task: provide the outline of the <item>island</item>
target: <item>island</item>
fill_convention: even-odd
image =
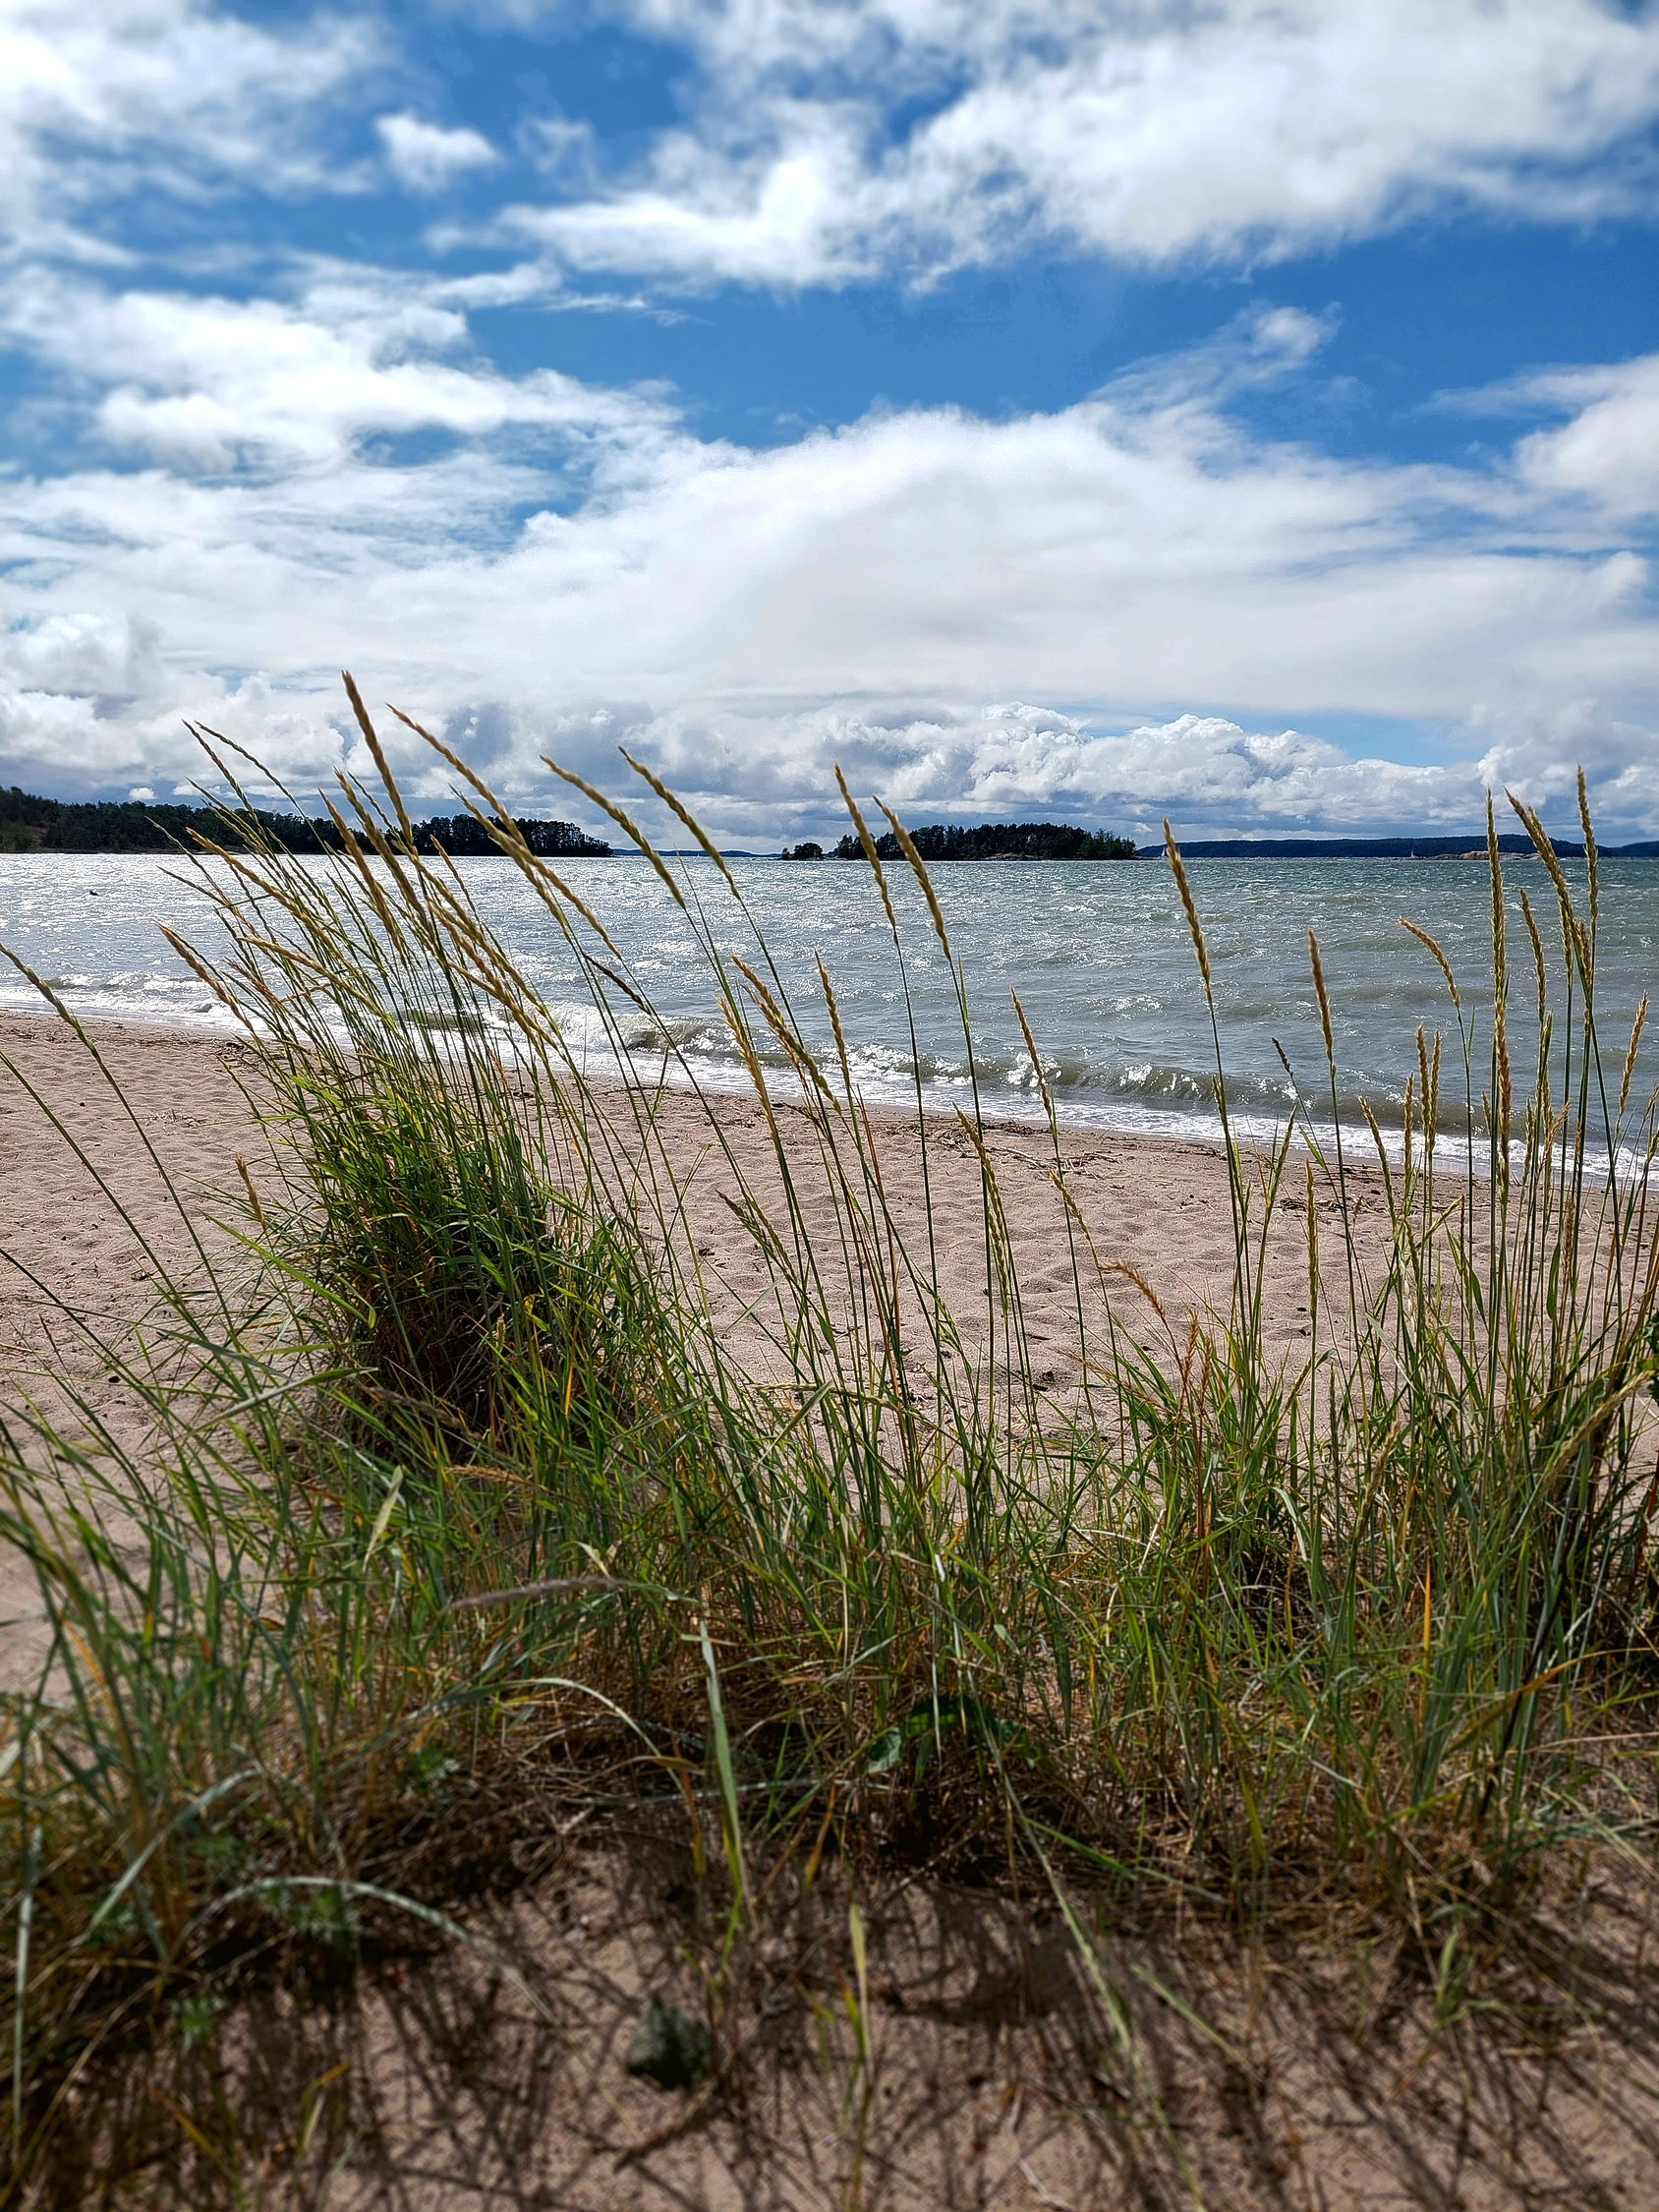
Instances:
[[[1305,838],[1215,839],[1178,839],[1180,851],[1186,859],[1438,859],[1486,861],[1488,854],[1483,831],[1402,837],[1317,836]],[[1599,856],[1606,858],[1659,858],[1659,843],[1648,842],[1616,845],[1598,844]],[[1504,832],[1497,841],[1503,858],[1534,857],[1534,847],[1528,836]],[[1583,858],[1583,843],[1559,836],[1551,841],[1561,858]],[[1162,842],[1139,848],[1143,858],[1163,858],[1166,848]]]
[[[1134,840],[1071,825],[1048,823],[1007,823],[971,826],[932,824],[909,831],[914,847],[924,861],[1016,858],[1043,860],[1120,860],[1138,857]],[[848,833],[833,847],[833,858],[864,859],[864,846],[857,837]],[[890,830],[876,840],[877,854],[885,861],[903,857],[897,837]],[[813,857],[816,853],[798,846],[790,857]]]
[[[39,851],[92,853],[176,851],[199,833],[232,847],[243,846],[253,834],[297,853],[339,850],[340,838],[330,818],[243,807],[219,812],[207,806],[138,801],[59,801],[14,788],[0,789],[0,852]],[[413,825],[420,849],[444,851],[456,857],[497,855],[500,849],[478,820],[467,814],[433,817]],[[532,852],[544,858],[606,857],[612,846],[565,821],[525,818],[516,823]]]

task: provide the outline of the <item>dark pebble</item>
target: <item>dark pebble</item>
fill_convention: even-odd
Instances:
[[[662,2089],[690,2089],[709,2072],[713,2056],[712,2038],[706,2021],[655,1994],[648,2000],[625,2057],[628,2073],[650,2079]]]

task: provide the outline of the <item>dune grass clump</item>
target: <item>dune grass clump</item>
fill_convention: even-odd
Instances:
[[[687,1824],[736,1953],[769,1870],[787,1860],[1017,1880],[1058,1908],[1110,2007],[1091,1929],[1174,1898],[1250,1927],[1323,1913],[1399,1930],[1451,2008],[1573,1848],[1651,1846],[1655,1606],[1653,1103],[1631,1103],[1641,1025],[1606,1059],[1594,1005],[1599,895],[1593,839],[1582,900],[1525,811],[1556,899],[1557,965],[1523,899],[1538,1049],[1524,1076],[1511,1056],[1510,907],[1495,835],[1489,1035],[1443,956],[1452,1042],[1418,1033],[1401,1141],[1365,1133],[1388,1207],[1383,1265],[1368,1264],[1353,1226],[1354,1133],[1320,1125],[1311,1095],[1272,1152],[1247,1158],[1228,1126],[1218,1006],[1197,899],[1170,844],[1216,1031],[1236,1264],[1227,1311],[1174,1316],[1143,1351],[1116,1326],[1052,1127],[1083,1364],[1068,1401],[1041,1395],[978,1101],[960,1125],[979,1164],[984,1306],[949,1311],[935,1257],[944,1222],[906,1239],[894,1220],[890,1140],[861,1109],[829,973],[816,982],[838,1049],[823,1059],[758,930],[747,958],[723,952],[699,899],[744,900],[725,864],[675,875],[621,807],[600,799],[683,906],[771,1135],[774,1184],[736,1183],[735,1213],[765,1262],[771,1292],[740,1340],[716,1325],[651,1087],[596,1084],[442,854],[421,852],[395,783],[347,787],[334,853],[201,840],[201,890],[230,949],[184,953],[243,1025],[271,1161],[246,1169],[241,1254],[210,1294],[181,1283],[125,1371],[154,1410],[149,1454],[21,1412],[7,1439],[0,1531],[32,1564],[50,1636],[37,1680],[8,1698],[0,1820],[15,1965],[7,2012],[14,2182],[39,2170],[86,2073],[135,2041],[190,2038],[257,1978],[339,1971],[403,1941],[464,1940],[471,1899],[534,1875],[559,1813],[650,1802]],[[562,930],[620,1065],[651,1001],[602,920],[458,761],[481,824]],[[1304,1212],[1310,1341],[1297,1363],[1266,1352],[1263,1276],[1272,1225],[1292,1197]],[[902,824],[887,818],[965,1010],[946,915]],[[881,847],[848,800],[902,963],[903,938]],[[1338,1089],[1328,989],[1312,944],[1333,1103]],[[1440,1093],[1449,1059],[1465,1134],[1445,1135]]]

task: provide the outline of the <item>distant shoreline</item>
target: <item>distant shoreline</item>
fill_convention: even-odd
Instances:
[[[1485,844],[1455,840],[1176,841],[1185,860],[1398,859],[1486,863]],[[179,845],[0,845],[0,857],[151,859],[178,854]],[[1041,866],[1076,864],[1077,859],[1110,868],[1125,861],[1160,861],[1166,856],[1163,844],[1139,847],[1133,854],[1108,859],[1001,852],[976,856],[927,858],[928,867],[984,864],[991,860]],[[1659,840],[1620,845],[1597,844],[1598,859],[1607,860],[1659,860]],[[741,847],[718,848],[721,859],[802,865],[794,855]],[[1500,852],[1505,861],[1535,861],[1538,856],[1529,839],[1500,840]],[[553,858],[604,858],[625,861],[647,857],[629,848],[613,848],[605,853],[554,854]],[[701,847],[658,847],[659,858],[699,860],[707,857]],[[1577,841],[1552,840],[1561,860],[1582,860],[1585,847]],[[496,846],[486,851],[457,852],[455,858],[507,858]],[[827,853],[822,858],[834,863],[837,855]]]
[[[239,848],[244,828],[292,851],[315,853],[342,849],[339,830],[329,818],[255,811],[251,819],[205,807],[137,802],[73,802],[48,799],[14,788],[0,788],[0,855],[32,852],[84,857],[178,854],[200,827]],[[1129,839],[1072,824],[1024,822],[993,824],[932,824],[910,832],[927,865],[993,860],[1116,862],[1164,858],[1163,842],[1136,846]],[[1181,853],[1191,860],[1336,860],[1368,859],[1485,861],[1488,846],[1482,829],[1460,834],[1178,839]],[[534,852],[552,859],[644,857],[625,846],[617,849],[567,821],[523,817],[517,826]],[[466,815],[434,818],[414,825],[422,845],[459,858],[505,857],[483,824]],[[721,848],[721,858],[799,862],[866,858],[861,844],[849,835],[829,849],[810,842],[778,852],[751,847]],[[1597,845],[1604,859],[1659,859],[1659,840]],[[1506,860],[1536,858],[1529,837],[1508,832],[1496,841]],[[1582,860],[1585,847],[1578,839],[1557,838],[1553,848],[1563,860]],[[889,832],[875,842],[884,862],[902,859],[898,840]],[[700,849],[664,846],[660,858],[699,858]]]
[[[1483,835],[1378,839],[1336,838],[1178,841],[1182,857],[1217,859],[1312,859],[1366,858],[1487,860],[1487,847]],[[1599,858],[1659,858],[1659,840],[1616,845],[1597,844]],[[1536,858],[1536,850],[1529,837],[1508,834],[1497,839],[1503,858]],[[1585,847],[1581,842],[1559,838],[1551,840],[1557,855],[1564,859],[1583,859]],[[1162,844],[1139,848],[1138,858],[1161,858],[1165,849]]]

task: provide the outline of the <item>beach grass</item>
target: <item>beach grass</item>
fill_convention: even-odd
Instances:
[[[88,2078],[116,2053],[188,2050],[258,1979],[343,1975],[404,1944],[476,1943],[468,1908],[533,1874],[561,1820],[643,1803],[682,1825],[719,1915],[706,1977],[713,2022],[774,1882],[932,1873],[1014,1887],[1061,1917],[1102,2015],[1131,2034],[1096,1932],[1179,1909],[1230,1927],[1386,1927],[1448,2018],[1475,2002],[1510,1930],[1596,1850],[1647,1865],[1654,1835],[1656,1246],[1649,1209],[1654,1102],[1632,1095],[1638,1041],[1597,1029],[1595,846],[1575,887],[1528,813],[1552,895],[1519,948],[1495,836],[1488,1021],[1445,962],[1446,1032],[1414,1039],[1403,1135],[1329,1128],[1313,1093],[1272,1150],[1247,1155],[1226,1125],[1221,1003],[1211,998],[1235,1250],[1230,1300],[1192,1318],[1146,1291],[1152,1350],[1116,1323],[1082,1215],[1066,1211],[1082,1379],[1062,1402],[1040,1391],[978,1093],[960,1125],[981,1165],[979,1218],[899,1234],[887,1137],[860,1107],[828,972],[814,983],[839,1049],[823,1057],[758,928],[746,956],[720,950],[741,886],[669,792],[646,777],[712,862],[675,871],[621,805],[591,791],[680,902],[772,1136],[775,1186],[732,1185],[772,1288],[737,1338],[715,1324],[650,1085],[598,1081],[441,854],[424,853],[356,693],[382,783],[345,788],[342,851],[306,860],[274,844],[201,844],[200,895],[228,949],[184,951],[244,1030],[249,1090],[271,1144],[236,1193],[236,1255],[171,1284],[140,1338],[110,1353],[155,1424],[142,1459],[98,1424],[14,1410],[0,1469],[0,1534],[30,1561],[50,1634],[36,1679],[7,1700],[0,1828],[13,1964],[4,2008],[12,2196],[38,2185]],[[601,914],[526,844],[509,812],[457,761],[479,818],[565,936],[618,1067],[653,1010]],[[1270,1226],[1291,1198],[1304,1208],[1310,1338],[1294,1364],[1266,1350],[1264,1273]],[[912,870],[972,1036],[947,913],[895,816],[896,863],[848,795],[902,981],[905,942],[887,870]],[[1362,1156],[1382,1175],[1389,1226],[1381,1267],[1355,1237],[1349,1179]],[[945,1235],[983,1244],[984,1302],[950,1311],[937,1261]],[[1509,1006],[1534,998],[1536,1059],[1511,1065]],[[1170,843],[1206,993],[1214,986],[1198,901]],[[1309,947],[1329,1054],[1333,1026],[1318,945]]]

